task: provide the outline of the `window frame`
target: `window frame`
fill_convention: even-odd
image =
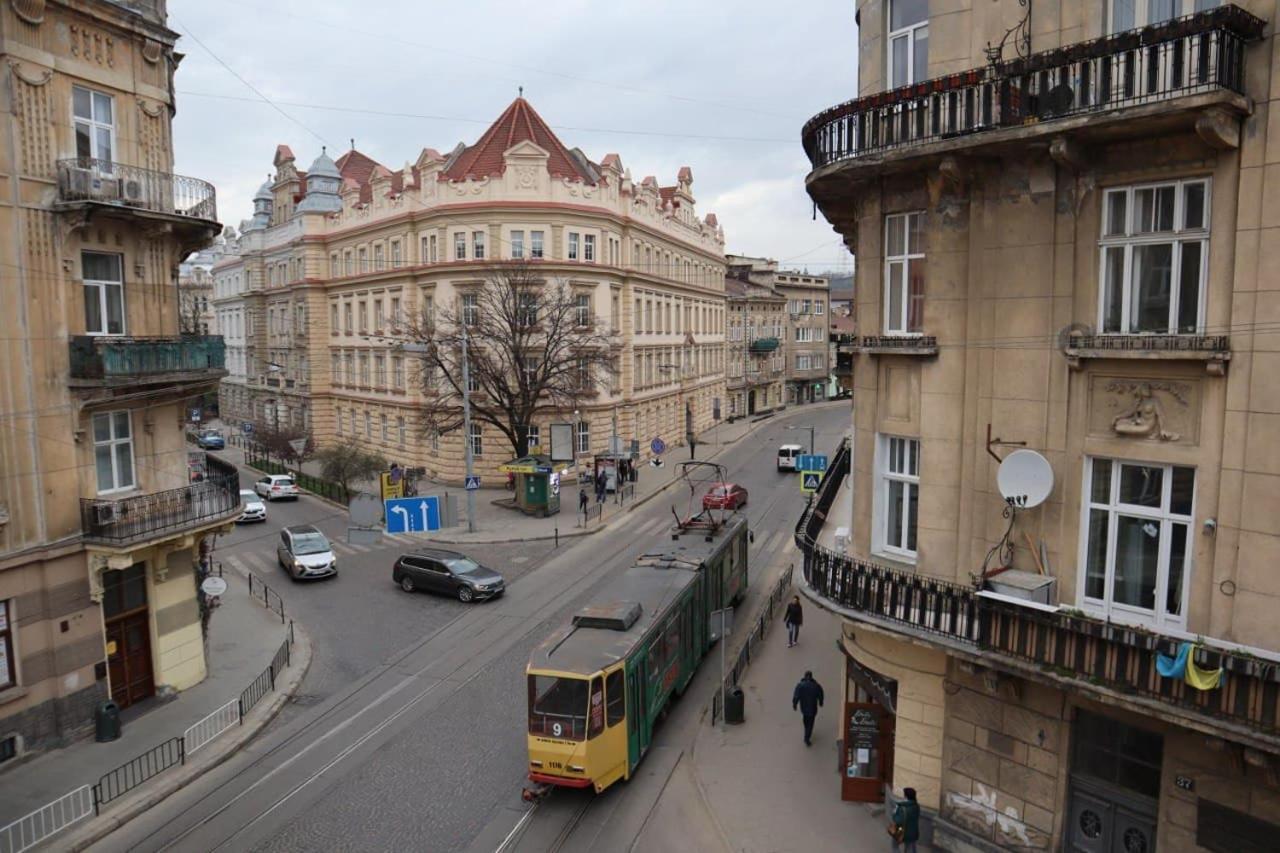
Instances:
[[[590,293],[577,293],[575,296],[575,325],[579,328],[586,328],[591,326],[592,314],[592,302]]]
[[[925,278],[924,271],[926,255],[924,244],[925,222],[925,211],[908,211],[884,216],[884,258],[882,290],[883,306],[883,334],[887,336],[918,337],[923,334],[923,311]],[[900,312],[897,318],[890,316],[893,303],[890,292],[894,284],[893,269],[898,266],[902,267]],[[903,222],[902,254],[889,254],[890,230],[899,221]],[[913,293],[912,261],[919,263],[919,275],[918,292]],[[916,231],[918,244],[913,252],[911,222],[913,217],[920,219]],[[913,313],[913,301],[918,307]]]
[[[77,160],[86,157],[94,163],[90,166],[101,174],[111,174],[114,170],[114,157],[117,147],[115,119],[117,115],[117,107],[113,95],[86,86],[72,85],[70,110],[72,130],[72,142],[75,147]],[[77,90],[84,92],[89,96],[89,116],[82,116],[77,113],[75,103]],[[80,153],[77,134],[78,125],[83,123],[88,129],[89,155]],[[109,121],[102,121],[97,115],[97,97],[105,98],[109,103],[111,116]],[[103,157],[100,148],[98,130],[106,130],[109,138],[107,156]]]
[[[127,336],[128,330],[127,305],[124,284],[124,256],[119,253],[112,253],[81,250],[81,268],[82,294],[85,301],[85,321],[86,335],[92,336],[113,337]],[[102,279],[91,279],[84,276],[86,256],[95,256],[115,259],[118,266],[119,277],[117,281]],[[120,330],[116,332],[110,331],[109,309],[110,305],[109,292],[112,287],[117,288],[120,314]],[[96,291],[96,299],[100,322],[99,330],[90,330],[88,313],[90,290]]]
[[[573,231],[567,232],[566,251],[566,256],[567,260],[575,261],[579,259],[579,248],[580,236],[579,232]]]
[[[470,427],[470,434],[468,440],[473,458],[480,458],[483,454],[483,428],[481,424],[473,422]]]
[[[530,230],[530,252],[529,257],[532,259],[540,259],[544,258],[545,246],[545,232],[541,230]]]
[[[463,231],[454,232],[454,261],[463,261],[467,260],[467,232]]]
[[[14,628],[15,621],[13,611],[12,598],[8,599],[0,599],[0,663],[4,668],[4,678],[0,680],[0,690],[4,690],[18,686],[19,680],[16,666],[18,658],[15,649],[14,637],[15,633]]]
[[[132,491],[138,488],[136,472],[136,455],[134,451],[132,423],[132,410],[125,409],[94,413],[91,417],[89,426],[93,445],[94,472],[98,495],[106,495]],[[111,463],[112,473],[112,485],[107,489],[102,488],[101,474],[97,466],[98,450],[103,447],[109,448],[107,452]],[[118,469],[118,450],[119,446],[127,446],[129,458],[128,483],[121,484],[121,473]],[[108,426],[109,437],[104,440],[98,440],[96,426],[99,419],[105,419]],[[127,433],[123,437],[117,434],[117,415],[124,414]]]
[[[575,424],[574,439],[575,452],[579,454],[588,454],[590,451],[590,425],[588,421],[584,420],[580,420]]]
[[[474,260],[483,260],[486,256],[486,230],[476,230],[472,232],[472,254]]]
[[[885,5],[885,57],[886,67],[885,71],[886,89],[891,90],[921,82],[928,78],[928,39],[929,19],[927,3],[924,18],[896,29],[892,29],[893,7],[898,0],[890,0]],[[894,64],[893,43],[900,38],[905,38],[907,47],[906,64],[906,79],[897,80],[894,75]],[[917,80],[916,63],[916,32],[924,30],[925,50],[925,65],[922,73]]]
[[[596,259],[596,239],[594,234],[584,234],[582,246],[582,262],[594,263]]]
[[[514,229],[510,231],[509,247],[511,259],[524,259],[524,229]]]
[[[1094,455],[1084,457],[1077,587],[1076,597],[1081,609],[1116,622],[1160,629],[1186,630],[1191,581],[1195,566],[1195,511],[1200,484],[1197,466]],[[1153,590],[1153,609],[1115,601],[1116,559],[1118,544],[1118,516],[1141,519],[1159,525],[1156,583]],[[1121,471],[1124,466],[1161,469],[1161,502],[1158,508],[1120,501]],[[1087,596],[1091,526],[1090,519],[1093,509],[1107,512],[1103,598],[1099,599]],[[1178,614],[1172,614],[1167,611],[1169,582],[1172,576],[1170,565],[1174,524],[1186,527]],[[1193,477],[1189,511],[1184,514],[1171,511],[1174,469],[1188,469]],[[1106,504],[1093,500],[1094,470],[1096,461],[1107,461],[1111,465]]]
[[[873,552],[901,562],[915,564],[919,556],[919,522],[921,442],[917,437],[892,435],[880,433],[877,437],[875,465],[876,483],[874,497]],[[889,541],[890,508],[893,483],[903,483],[899,538],[903,545],[892,545]],[[894,442],[904,442],[901,449],[905,470],[893,470]],[[915,521],[916,549],[911,549],[905,546],[910,541],[912,521],[911,508],[913,502],[916,510]]]
[[[1118,7],[1116,0],[1109,0],[1105,5],[1105,15],[1104,26],[1106,35],[1140,28],[1220,6],[1220,2],[1205,4],[1198,0],[1175,0],[1172,16],[1155,21],[1151,21],[1151,10],[1152,0],[1133,0],[1133,20],[1129,26],[1117,28],[1115,24]]]

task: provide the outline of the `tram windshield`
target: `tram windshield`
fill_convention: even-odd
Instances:
[[[531,674],[528,678],[529,704],[529,730],[531,734],[582,741],[586,736],[588,704],[589,681],[584,679]]]

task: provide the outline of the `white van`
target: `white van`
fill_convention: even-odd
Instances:
[[[803,449],[800,445],[794,444],[784,444],[779,447],[777,459],[777,471],[797,471],[798,457],[803,454]]]

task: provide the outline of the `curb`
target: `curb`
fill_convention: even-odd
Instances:
[[[270,723],[294,694],[308,671],[313,657],[312,643],[307,630],[295,622],[295,663],[287,670],[289,676],[267,706],[250,712],[247,723],[240,728],[237,734],[220,741],[214,741],[205,754],[185,765],[174,775],[160,779],[162,785],[153,790],[126,797],[120,806],[109,813],[95,818],[77,832],[63,840],[68,851],[80,851],[88,848],[228,760]]]

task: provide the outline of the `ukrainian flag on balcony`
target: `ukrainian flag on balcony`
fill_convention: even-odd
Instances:
[[[1202,691],[1215,689],[1220,686],[1223,672],[1221,667],[1214,670],[1206,670],[1195,665],[1194,660],[1195,644],[1188,642],[1182,642],[1175,657],[1157,653],[1156,660],[1157,671],[1164,677],[1175,678],[1183,678],[1188,685]]]

